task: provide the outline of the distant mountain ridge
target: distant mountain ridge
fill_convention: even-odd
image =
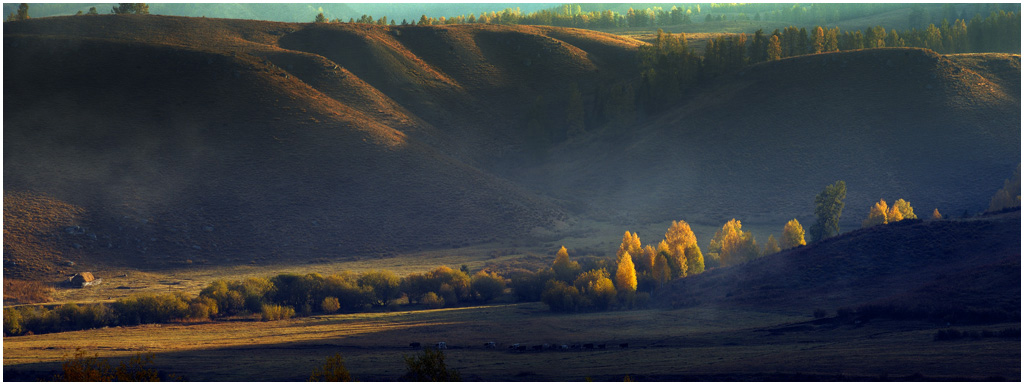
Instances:
[[[689,99],[665,113],[624,125],[588,126],[582,134],[564,137],[573,87],[580,91],[585,117],[595,114],[601,89],[635,81],[637,40],[588,31],[549,27],[472,25],[388,27],[352,24],[304,24],[148,15],[91,17],[57,17],[5,23],[4,202],[56,200],[83,212],[44,231],[17,233],[48,244],[47,264],[60,264],[65,257],[86,263],[167,266],[193,261],[230,264],[388,254],[396,251],[453,247],[496,240],[549,241],[574,231],[579,220],[611,220],[624,226],[674,219],[717,226],[734,216],[748,223],[781,225],[796,216],[809,227],[812,197],[826,184],[842,178],[850,186],[844,228],[856,227],[872,201],[905,198],[922,214],[936,207],[947,214],[981,210],[1020,160],[1019,55],[941,55],[918,49],[869,50],[804,56],[758,65],[696,85]],[[35,257],[15,246],[5,257],[5,274],[36,275],[31,263],[6,264]],[[58,236],[69,225],[87,228]],[[535,116],[545,116],[543,126],[530,125]],[[540,146],[536,139],[563,136]]]

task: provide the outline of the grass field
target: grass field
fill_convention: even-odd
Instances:
[[[466,380],[513,381],[546,381],[619,380],[626,375],[642,380],[703,379],[729,379],[746,380],[798,374],[815,378],[899,378],[919,374],[929,379],[971,378],[980,379],[999,377],[1011,380],[1020,379],[1020,340],[997,339],[966,340],[943,342],[932,341],[938,325],[922,323],[871,322],[863,325],[812,325],[810,315],[769,313],[707,307],[671,310],[644,310],[575,314],[551,314],[540,302],[422,311],[321,316],[265,323],[243,321],[196,324],[154,325],[3,338],[5,378],[44,376],[78,348],[107,357],[126,357],[138,353],[155,353],[155,367],[194,381],[229,381],[258,380],[301,381],[328,356],[340,352],[355,380],[394,380],[405,372],[402,357],[418,352],[407,344],[447,342],[447,365],[459,369]],[[544,344],[607,344],[607,349],[511,352],[504,348],[514,342],[529,346]],[[1016,324],[977,326],[989,330],[1020,326]],[[485,349],[483,343],[495,340],[498,349]]]

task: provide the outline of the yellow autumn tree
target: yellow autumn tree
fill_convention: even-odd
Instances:
[[[572,282],[581,269],[578,262],[569,260],[569,256],[566,248],[563,245],[558,251],[554,262],[552,268],[557,279],[566,282]]]
[[[1002,188],[997,191],[991,199],[987,212],[993,212],[1012,207],[1021,207],[1021,167],[1018,163],[1018,167],[1011,179],[1006,179]]]
[[[698,245],[695,243],[688,246],[685,251],[687,266],[687,275],[694,275],[703,273],[705,269],[705,264],[703,255]]]
[[[862,227],[869,227],[888,223],[887,219],[887,215],[889,211],[888,205],[883,198],[880,201],[876,203],[870,208],[868,216],[862,223]]]
[[[651,245],[645,245],[642,250],[642,251],[634,260],[635,266],[637,270],[638,274],[646,273],[648,274],[652,274],[656,256],[658,251]]]
[[[765,244],[764,248],[761,255],[768,255],[776,253],[781,251],[779,244],[775,239],[773,235],[770,235],[767,240]]]
[[[898,208],[895,204],[890,206],[888,211],[886,213],[886,223],[891,223],[898,222],[904,219],[902,212]]]
[[[683,277],[703,272],[704,268],[704,264],[703,257],[698,246],[696,237],[688,223],[681,220],[679,221],[673,221],[666,232],[664,241],[659,244],[657,251],[667,253],[669,257],[668,262],[672,270],[672,277]]]
[[[642,252],[641,242],[637,234],[626,231],[623,237],[622,242],[616,254],[617,258],[621,259],[623,255],[627,253],[632,256],[639,256]]]
[[[621,291],[635,291],[637,287],[637,277],[635,267],[629,252],[624,252],[618,259],[617,264],[617,268],[615,276],[615,287]]]
[[[653,266],[652,274],[655,281],[659,286],[667,282],[671,279],[671,272],[666,258],[664,253],[658,253],[655,258],[655,262]]]
[[[756,241],[751,233],[742,231],[742,223],[734,218],[722,226],[722,229],[718,230],[709,245],[709,254],[713,259],[717,260],[719,265],[724,267],[734,265],[748,261],[757,257],[759,253],[756,243]]]
[[[941,214],[937,208],[935,208],[932,214],[931,219],[942,219],[942,215]]]
[[[917,217],[910,203],[902,199],[899,199],[893,203],[893,207],[897,209],[900,214],[901,220],[906,219],[917,219]],[[889,223],[898,221],[891,218],[888,219]]]
[[[806,245],[806,242],[804,236],[805,232],[801,224],[794,218],[784,225],[780,248],[784,250],[799,246]]]

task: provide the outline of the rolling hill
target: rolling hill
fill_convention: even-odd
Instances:
[[[596,212],[639,222],[679,219],[718,226],[732,218],[779,227],[793,217],[806,224],[813,223],[813,197],[825,186],[837,180],[846,180],[848,191],[842,226],[857,229],[871,204],[882,198],[891,202],[899,198],[908,200],[923,213],[935,208],[948,215],[982,211],[1001,180],[1011,175],[1020,158],[1020,63],[1018,55],[983,54],[942,56],[922,49],[876,49],[802,56],[754,65],[738,73],[719,77],[698,86],[683,104],[646,122],[623,129],[606,130],[555,148],[551,160],[537,173],[553,195],[563,198],[580,197]]]
[[[805,56],[759,65],[697,85],[683,103],[664,113],[621,126],[594,124],[597,94],[608,87],[635,80],[638,41],[596,32],[548,27],[471,25],[393,27],[341,24],[303,24],[147,15],[84,17],[58,17],[5,23],[4,277],[55,277],[66,259],[86,267],[116,265],[162,267],[191,263],[233,264],[385,254],[403,250],[446,248],[491,241],[557,238],[583,219],[641,223],[673,219],[717,225],[732,217],[772,226],[798,216],[806,225],[814,194],[837,178],[848,181],[847,219],[855,224],[877,198],[910,200],[922,212],[936,206],[945,213],[982,210],[1001,180],[1011,174],[1020,157],[1019,55],[940,55],[916,49],[871,50]],[[573,89],[581,90],[588,132],[567,139],[565,120]],[[539,129],[529,123],[536,116],[547,117]]]
[[[889,306],[919,312],[941,313],[969,309],[976,312],[1011,314],[1020,313],[1020,210],[965,220],[918,221],[912,220],[857,230],[818,243],[787,250],[739,265],[675,281],[663,289],[660,298],[675,306],[710,304],[772,309],[785,309],[810,314],[811,309],[824,309],[830,312],[842,307],[853,308],[864,305]]]

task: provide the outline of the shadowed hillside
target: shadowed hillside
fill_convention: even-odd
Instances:
[[[777,226],[794,217],[810,224],[813,196],[834,180],[845,180],[849,190],[842,222],[845,230],[858,227],[872,201],[903,198],[922,210],[936,209],[951,214],[981,211],[1004,177],[1011,174],[1020,158],[1020,60],[1018,55],[988,54],[943,56],[921,49],[876,49],[803,56],[754,65],[741,72],[712,79],[691,89],[690,98],[673,110],[639,126],[620,130],[609,130],[552,150],[553,159],[537,174],[549,176],[543,180],[560,197],[581,196],[595,212],[641,222],[679,218],[717,226],[734,217],[750,223],[765,223]]]
[[[610,219],[635,223],[679,219],[718,226],[731,217],[775,227],[796,216],[809,227],[812,197],[833,180],[846,180],[849,188],[844,228],[855,227],[877,199],[905,198],[923,213],[936,206],[946,214],[980,209],[1020,159],[1019,55],[940,55],[916,49],[871,50],[806,56],[766,63],[696,85],[687,100],[664,114],[625,124],[601,126],[598,95],[637,79],[637,40],[588,31],[548,27],[475,25],[387,27],[357,24],[302,24],[146,15],[36,18],[4,24],[4,134],[5,208],[29,197],[76,209],[74,217],[48,215],[50,207],[12,211],[11,245],[46,244],[48,252],[33,254],[28,247],[5,248],[5,275],[54,274],[62,262],[164,266],[204,262],[233,264],[388,254],[395,251],[455,247],[494,240],[533,241],[566,233],[580,219]],[[586,128],[569,134],[571,117],[583,116]]]
[[[558,229],[568,218],[565,212],[547,201],[424,144],[417,138],[451,134],[433,128],[348,71],[320,56],[275,47],[276,34],[296,33],[306,26],[256,22],[195,20],[163,17],[98,17],[91,20],[67,19],[33,20],[5,25],[5,108],[5,192],[41,193],[84,209],[80,221],[86,232],[64,242],[97,260],[115,259],[134,265],[161,265],[206,261],[236,263],[294,257],[316,257],[382,253],[394,250],[456,246],[495,239],[527,237],[534,228]],[[397,46],[382,55],[409,59],[404,64],[425,91],[475,104],[455,77],[441,72]],[[5,266],[6,273],[31,274],[23,265]],[[359,98],[330,98],[332,86],[338,95],[363,95]],[[449,114],[460,109],[445,104],[438,110]],[[326,71],[335,70],[336,82],[323,79]],[[482,110],[472,119],[494,119]],[[164,32],[180,29],[184,32],[164,37]],[[442,102],[431,95],[419,100]],[[27,258],[13,250],[11,258]]]
[[[853,308],[862,304],[891,305],[917,311],[941,311],[947,309],[973,309],[977,311],[996,311],[1020,314],[1020,211],[967,220],[909,221],[857,230],[819,243],[788,250],[733,267],[713,270],[704,274],[675,281],[662,291],[666,302],[678,307],[702,304],[727,304],[759,308],[788,309],[809,314],[814,309],[825,309],[830,312],[842,307]]]

